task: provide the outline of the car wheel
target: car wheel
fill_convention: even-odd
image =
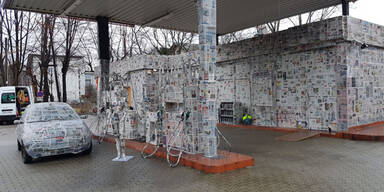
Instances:
[[[22,147],[21,150],[21,154],[24,165],[25,164],[31,163],[33,159],[32,158],[26,151],[24,147]]]
[[[18,140],[17,143],[17,147],[18,151],[21,151],[21,146]]]
[[[91,141],[90,147],[82,153],[85,155],[89,155],[92,151],[92,143]]]

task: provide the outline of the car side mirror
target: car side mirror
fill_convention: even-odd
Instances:
[[[83,119],[87,119],[89,117],[86,115],[81,115],[80,118]]]
[[[23,124],[23,121],[19,120],[15,120],[14,123],[16,125]]]

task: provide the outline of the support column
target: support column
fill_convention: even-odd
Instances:
[[[216,99],[217,95],[215,79],[216,63],[216,48],[217,44],[216,31],[216,0],[197,0],[198,7],[198,26],[200,49],[200,57],[199,61],[200,71],[200,100],[199,109],[201,116],[201,127],[203,132],[202,136],[205,142],[204,155],[207,157],[217,157],[217,140],[216,135],[217,113]]]
[[[98,27],[98,38],[99,50],[100,67],[101,71],[99,79],[99,102],[98,104],[100,108],[101,102],[101,96],[102,92],[109,89],[109,71],[110,57],[110,53],[109,48],[110,50],[109,31],[109,23],[108,18],[104,17],[97,17],[96,19]]]
[[[343,16],[349,16],[349,0],[342,0],[342,12]]]

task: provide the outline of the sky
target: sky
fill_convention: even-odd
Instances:
[[[384,5],[384,0],[358,0],[357,2],[353,3],[351,3],[350,11],[350,15],[353,17],[361,19],[370,22],[382,25],[384,26],[384,9],[383,11]]]

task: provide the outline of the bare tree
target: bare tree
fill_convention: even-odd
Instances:
[[[273,33],[280,31],[280,27],[281,21],[279,20],[280,21],[276,21],[268,23],[267,22],[267,26],[270,32]]]
[[[266,27],[266,25],[261,25],[252,28],[240,31],[227,34],[219,37],[219,40],[220,44],[227,44],[240,41],[246,39],[248,39],[254,37],[258,35],[265,34],[267,30]]]
[[[36,26],[36,23],[34,22],[32,14],[19,11],[2,10],[0,13],[2,24],[5,30],[5,35],[6,33],[8,42],[4,42],[9,48],[9,57],[3,59],[9,59],[10,63],[10,73],[11,77],[9,83],[11,85],[19,85],[19,77],[24,68],[27,61],[28,48],[30,35]]]
[[[41,55],[40,53],[41,58],[41,62],[40,67],[41,71],[40,86],[40,90],[43,90],[44,94],[43,101],[47,103],[50,96],[49,84],[48,73],[49,64],[51,61],[51,46],[52,42],[49,41],[53,40],[49,38],[49,34],[53,33],[54,24],[53,22],[55,21],[54,16],[48,15],[46,15],[42,17],[43,23],[42,21],[41,32]]]
[[[299,26],[310,23],[324,20],[330,18],[336,14],[340,12],[340,10],[339,6],[334,6],[326,8],[320,10],[309,12],[305,14],[301,14],[287,19],[291,22],[291,24],[294,26]]]
[[[123,58],[131,57],[135,55],[147,54],[146,47],[147,41],[146,43],[145,34],[145,29],[141,27],[125,27],[122,34],[123,40]]]
[[[94,70],[93,66],[94,56],[91,51],[91,48],[87,46],[86,42],[82,39],[80,39],[81,46],[80,47],[82,54],[83,56],[84,54],[84,60],[85,62],[88,66],[91,72],[95,71]]]
[[[81,38],[79,39],[80,45],[78,51],[80,55],[82,55],[85,62],[88,66],[90,70],[90,71],[94,71],[94,61],[97,60],[98,50],[98,42],[96,30],[96,25],[95,25],[91,23],[86,24],[84,30],[85,35]]]
[[[110,36],[111,44],[110,48],[111,56],[111,62],[131,57],[134,55],[148,54],[150,52],[149,47],[150,49],[150,44],[148,43],[147,34],[148,29],[139,26],[133,27],[122,25],[116,26],[110,25],[111,29],[110,30],[115,32],[111,32]]]
[[[131,35],[130,37],[131,45],[129,54],[131,58],[134,54],[142,55],[140,54],[148,54],[149,52],[147,49],[148,42],[147,41],[146,36],[148,29],[146,29],[142,27],[135,27],[131,28]]]
[[[63,99],[62,97],[63,102],[67,102],[67,85],[66,81],[67,77],[67,73],[70,67],[71,58],[73,57],[81,44],[81,43],[80,39],[84,38],[84,36],[86,32],[89,27],[89,22],[81,22],[77,20],[71,18],[67,18],[62,20],[63,21],[62,23],[64,27],[65,44],[63,48],[64,56],[64,58],[62,62],[62,85]]]
[[[240,32],[235,32],[224,35],[219,38],[220,43],[223,44],[228,44],[234,42],[236,42],[242,40],[246,38],[244,35],[243,31],[238,31]]]
[[[0,21],[0,76],[1,80],[0,82],[0,86],[5,86],[6,84],[6,76],[4,62],[4,58],[5,60],[3,53],[4,48],[3,35],[3,25],[4,21],[3,16],[3,9],[0,9],[0,16],[1,14]]]
[[[28,54],[28,59],[26,67],[26,72],[27,74],[31,79],[32,86],[34,95],[37,95],[37,91],[38,89],[39,83],[36,76],[34,72],[34,68],[33,63],[34,55],[30,54],[29,56]]]
[[[65,42],[65,49],[64,47],[65,55],[64,59],[62,62],[62,80],[63,98],[63,102],[67,102],[67,89],[66,78],[69,67],[70,61],[73,54],[73,47],[76,34],[78,30],[79,25],[79,21],[68,18],[65,20],[68,22],[64,23],[65,29],[65,37],[66,35]]]
[[[49,36],[50,42],[49,46],[51,50],[52,55],[52,59],[53,63],[55,80],[56,86],[56,93],[58,98],[57,98],[59,102],[61,102],[61,98],[60,83],[58,78],[57,67],[57,56],[58,48],[55,48],[55,43],[54,36],[55,38],[55,33],[56,17],[53,17],[52,20],[52,26],[50,30],[49,31]],[[54,99],[52,98],[51,98],[52,100]],[[59,45],[58,47],[60,47]],[[52,89],[51,91],[53,91]]]
[[[159,29],[152,29],[145,31],[145,34],[147,39],[159,55],[173,55],[181,53],[183,51],[189,51],[190,48],[196,36],[195,34],[191,33],[182,32],[169,30]]]

